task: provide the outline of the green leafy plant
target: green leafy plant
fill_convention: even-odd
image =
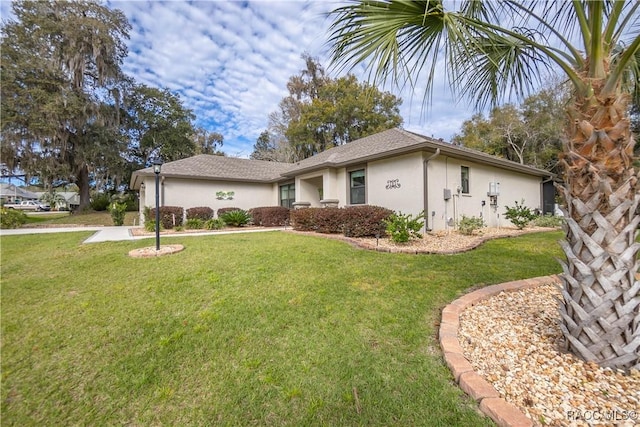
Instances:
[[[185,228],[188,229],[200,229],[204,228],[205,221],[199,218],[190,218],[186,220]]]
[[[516,201],[514,207],[505,206],[506,211],[504,216],[511,221],[518,229],[522,229],[537,216],[529,208],[524,205],[524,199],[522,199],[520,204]]]
[[[220,217],[227,225],[235,227],[241,227],[247,225],[251,220],[251,216],[247,211],[241,210],[236,210],[223,213]]]
[[[413,218],[413,214],[408,214],[404,215],[401,213],[394,213],[387,219],[383,221],[386,226],[386,231],[390,236],[391,240],[396,243],[405,243],[412,239],[418,239],[422,238],[420,231],[424,225],[424,212],[420,213],[417,217]]]
[[[155,232],[155,220],[153,220],[149,219],[145,221],[144,227],[147,232]],[[159,229],[160,231],[165,230],[161,222],[160,225]]]
[[[27,222],[27,215],[23,212],[19,210],[2,208],[0,211],[0,228],[5,229],[14,228],[18,228]]]
[[[485,226],[483,219],[475,216],[469,217],[462,215],[462,217],[458,223],[458,230],[460,234],[467,235],[472,235],[474,231],[481,229]]]
[[[114,226],[122,226],[124,223],[125,216],[127,208],[127,204],[125,203],[114,202],[109,205],[109,210]]]
[[[224,228],[226,224],[225,223],[221,218],[214,218],[207,220],[204,224],[204,228],[208,230],[216,230]]]
[[[91,199],[90,204],[91,209],[98,211],[103,211],[108,210],[111,202],[111,196],[106,193],[97,193],[97,192],[92,195]]]
[[[531,223],[535,226],[540,227],[559,227],[563,225],[565,220],[562,216],[557,216],[550,214],[545,215],[536,217]]]

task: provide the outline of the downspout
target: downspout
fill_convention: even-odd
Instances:
[[[423,171],[424,188],[423,191],[424,211],[425,227],[425,233],[432,230],[429,226],[429,219],[430,215],[428,201],[428,197],[429,193],[428,188],[428,173],[427,169],[428,163],[440,154],[440,148],[436,148],[435,153],[428,158],[424,160]]]

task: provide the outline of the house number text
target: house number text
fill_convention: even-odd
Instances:
[[[399,179],[395,179],[391,180],[387,180],[387,184],[385,188],[388,189],[397,189],[401,187],[401,185],[399,181]]]

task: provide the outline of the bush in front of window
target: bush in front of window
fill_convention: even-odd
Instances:
[[[209,207],[195,207],[186,209],[186,217],[187,221],[191,219],[199,219],[203,221],[203,222],[208,220],[212,218],[214,213],[213,209]]]
[[[298,231],[317,231],[318,226],[317,225],[316,217],[317,213],[320,209],[318,208],[306,208],[302,209],[295,209],[290,212],[290,216],[291,224],[294,229]]]
[[[345,221],[345,209],[333,207],[327,207],[323,208],[310,208],[298,209],[291,211],[291,222],[294,229],[298,231],[312,231],[325,234],[337,234],[343,232]]]
[[[291,211],[291,222],[294,229],[298,231],[311,231],[329,234],[336,234],[341,233],[348,237],[365,237],[384,236],[386,227],[384,221],[392,215],[394,212],[386,208],[366,205],[343,208],[311,208],[299,209]]]
[[[249,212],[253,219],[254,225],[269,227],[276,226],[284,226],[288,224],[290,216],[290,209],[282,206],[270,206],[268,207],[258,207],[250,209]]]
[[[363,205],[361,206],[351,206],[344,209],[345,221],[343,231],[344,235],[348,237],[367,237],[384,236],[386,232],[386,227],[385,222],[394,212],[387,208],[376,206]]]

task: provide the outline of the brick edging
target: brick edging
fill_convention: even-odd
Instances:
[[[500,427],[532,427],[533,423],[519,408],[503,399],[492,385],[474,371],[469,361],[465,358],[463,350],[458,341],[459,316],[465,309],[502,292],[533,288],[546,283],[557,282],[561,279],[556,275],[546,276],[503,283],[486,287],[467,294],[455,300],[443,309],[439,331],[439,341],[447,364],[460,388],[477,401],[482,412],[493,420]]]

